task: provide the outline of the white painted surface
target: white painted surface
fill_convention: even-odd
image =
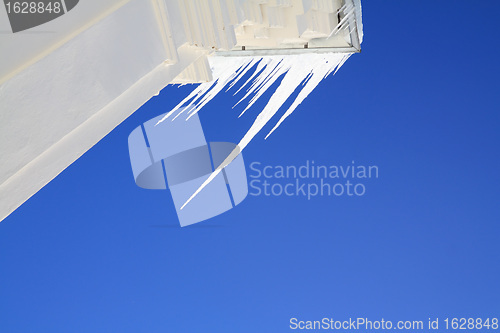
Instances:
[[[211,1],[179,0],[104,0],[100,1],[82,1],[71,11],[57,19],[35,28],[16,34],[11,33],[4,7],[0,9],[0,221],[45,185],[165,86],[173,82],[204,82],[213,78],[206,56],[214,51],[230,51],[239,56],[246,53],[236,53],[244,46],[269,53],[294,47],[293,52],[304,52],[304,43],[316,43],[321,47],[338,47],[347,45],[343,34],[327,40],[322,37],[337,21],[335,11],[340,4],[340,0],[229,0]],[[306,16],[323,16],[323,21],[316,27]]]

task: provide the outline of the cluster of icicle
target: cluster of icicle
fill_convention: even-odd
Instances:
[[[341,31],[346,30],[350,27],[349,22],[353,17],[355,15],[356,5],[353,3],[348,3],[344,4],[337,12],[338,13],[343,13],[344,17],[342,18],[338,24],[332,31],[328,37],[330,37],[340,32]],[[353,31],[349,31],[350,34]],[[358,1],[358,2],[360,6],[360,2]]]
[[[265,56],[261,58],[251,57],[213,57],[209,59],[215,81],[200,84],[195,90],[164,117],[160,122],[165,121],[170,118],[171,122],[185,112],[187,113],[183,119],[188,119],[199,111],[221,91],[235,90],[235,94],[246,92],[236,105],[248,99],[248,104],[239,116],[247,112],[262,95],[282,76],[281,82],[263,110],[257,116],[253,124],[241,140],[235,150],[223,161],[203,184],[184,205],[185,206],[229,164],[235,159],[238,155],[276,114],[281,107],[296,90],[301,88],[295,100],[269,133],[266,138],[276,130],[294,111],[322,80],[339,69],[349,57],[351,53],[327,53],[323,54],[309,53],[303,54],[280,56]],[[236,90],[235,86],[245,77],[247,73],[251,76]]]

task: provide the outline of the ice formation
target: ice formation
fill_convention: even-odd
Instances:
[[[236,84],[248,73],[253,72],[250,76],[233,95],[236,95],[246,88],[246,92],[236,105],[246,100],[248,104],[239,117],[248,111],[255,103],[278,79],[282,78],[280,85],[273,94],[262,111],[258,115],[253,124],[230,155],[221,163],[211,175],[183,206],[184,207],[209,183],[220,173],[222,169],[234,160],[240,153],[275,115],[281,107],[298,88],[300,91],[290,107],[278,121],[265,138],[269,137],[315,88],[325,78],[339,69],[352,53],[303,53],[303,54],[280,56],[265,56],[261,58],[249,57],[214,57],[209,60],[215,81],[200,84],[196,89],[164,117],[160,122],[169,120],[174,121],[184,112],[188,112],[187,119],[197,113],[221,91],[235,89]]]
[[[263,98],[263,93],[282,84],[246,134],[242,138],[239,149],[244,147],[275,116],[278,126],[293,111],[329,70],[341,64],[349,52],[359,52],[363,36],[360,0],[226,0],[222,1],[178,0],[152,1],[130,0],[85,1],[85,8],[70,12],[72,19],[55,19],[26,34],[8,34],[12,27],[7,17],[0,21],[0,28],[7,33],[0,35],[2,58],[0,65],[0,148],[3,158],[0,168],[0,222],[63,171],[159,91],[170,84],[202,82],[212,78],[211,68],[215,69],[215,83],[201,84],[183,104],[193,104],[196,113],[219,93],[227,89],[239,94],[249,118],[256,110],[255,101]],[[281,120],[275,113],[294,89],[298,95],[290,109]],[[318,52],[338,52],[346,55],[319,55]],[[250,55],[267,55],[262,58],[240,57]],[[38,34],[47,29],[58,33]],[[178,116],[174,110],[171,120]],[[284,58],[276,54],[288,54]]]

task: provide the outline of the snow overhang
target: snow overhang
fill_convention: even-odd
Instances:
[[[303,1],[293,1],[268,1],[264,4],[256,2],[246,3],[245,12],[247,19],[235,29],[237,41],[237,45],[229,51],[218,51],[216,55],[227,56],[251,56],[286,55],[309,53],[360,53],[363,34],[361,16],[361,4],[359,0]]]

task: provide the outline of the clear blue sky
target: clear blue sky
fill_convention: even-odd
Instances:
[[[169,192],[140,190],[133,182],[126,139],[134,127],[173,108],[192,88],[166,88],[3,222],[0,226],[0,333],[51,332],[287,332],[291,316],[311,321],[331,316],[341,319],[366,316],[371,319],[425,320],[430,317],[500,317],[500,180],[499,45],[498,41],[500,2],[491,0],[426,2],[388,0],[384,1],[363,1],[365,34],[362,54],[354,55],[335,77],[327,78],[267,142],[261,134],[243,154],[247,165],[256,160],[265,164],[298,165],[309,159],[324,164],[378,164],[381,177],[367,182],[367,194],[362,198],[324,197],[309,201],[301,197],[249,197],[232,211],[193,227],[180,229]],[[250,125],[256,110],[237,121],[238,110],[230,110],[236,100],[228,95],[218,97],[199,114],[209,141],[236,141]]]

